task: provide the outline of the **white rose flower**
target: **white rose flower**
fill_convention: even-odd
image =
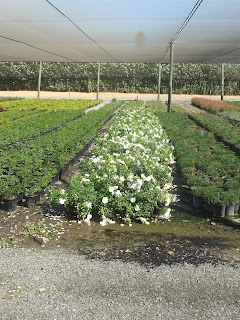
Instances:
[[[120,191],[121,190],[117,190],[115,193],[116,196],[121,196],[122,195]]]
[[[168,197],[165,202],[165,206],[168,207],[171,201],[171,199],[172,198]]]
[[[137,204],[135,207],[135,211],[139,211],[140,209],[140,208]]]
[[[63,205],[64,203],[65,205],[66,199],[60,198],[59,201],[59,203]]]
[[[134,175],[132,174],[131,173],[128,177],[128,180],[132,182],[133,180]]]
[[[103,197],[102,199],[102,203],[107,204],[108,202],[108,198],[107,197]]]
[[[109,192],[112,193],[113,193],[115,189],[113,188],[115,187],[109,187]]]
[[[87,208],[92,208],[92,203],[90,202],[86,202],[82,204],[84,205],[83,206]]]
[[[130,198],[131,203],[135,203],[136,202],[136,198],[135,197],[131,197],[133,198]]]
[[[149,176],[144,179],[147,181],[151,181],[152,177],[153,176]]]

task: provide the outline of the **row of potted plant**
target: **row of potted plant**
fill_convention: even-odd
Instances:
[[[218,115],[223,118],[227,120],[233,124],[234,125],[240,127],[240,111],[236,111],[232,110],[230,111],[226,111],[218,112]]]
[[[23,99],[25,100],[9,101],[2,104],[3,109],[4,107],[4,112],[1,113],[0,122],[1,125],[8,123],[13,120],[18,119],[23,119],[24,117],[28,117],[41,111],[47,111],[66,110],[85,109],[91,106],[94,106],[102,101],[98,99],[90,100],[92,99],[80,99],[70,100],[62,99],[58,100],[50,99]],[[7,105],[4,104],[7,103]]]
[[[80,163],[80,170],[81,176],[72,178],[67,189],[51,193],[51,197],[54,204],[59,203],[75,213],[79,219],[85,219],[88,223],[93,215],[101,220],[102,225],[112,222],[113,217],[129,224],[137,219],[144,223],[148,224],[156,210],[162,210],[166,217],[170,216],[169,204],[174,200],[170,191],[172,187],[171,165],[173,161],[173,149],[165,132],[159,124],[158,118],[144,108],[139,100],[137,108],[135,102],[130,102],[120,110],[115,119],[104,135],[97,139],[90,157],[83,159]]]
[[[164,103],[161,101],[146,101],[146,105],[145,103],[146,108],[150,108],[152,111],[163,112],[167,112],[168,110],[167,102],[165,103]],[[172,104],[171,107],[171,111],[176,112],[182,113],[186,113],[186,110],[180,106],[176,105],[177,104]]]
[[[22,110],[41,109],[52,110],[74,108],[78,109],[87,107],[89,105],[96,104],[100,102],[102,100],[94,99],[96,100],[88,99],[36,99],[32,99],[15,100],[11,101],[0,102],[0,106],[4,108],[5,111],[14,109],[15,110]]]
[[[233,125],[227,120],[222,118],[217,115],[211,114],[191,114],[191,118],[193,119],[199,124],[208,130],[216,134],[218,138],[227,144],[233,149],[238,152],[239,156],[240,154],[240,132],[239,127]]]
[[[178,164],[185,182],[191,189],[191,191],[194,196],[194,204],[199,207],[205,204],[206,208],[210,210],[217,207],[214,212],[215,215],[231,215],[238,209],[240,194],[240,160],[233,152],[224,147],[222,143],[216,141],[213,135],[201,128],[197,127],[195,123],[184,115],[175,113],[168,114],[161,112],[157,113],[161,123],[166,130],[173,143]],[[196,199],[201,199],[200,205],[195,203]],[[227,211],[221,209],[225,206],[227,206]],[[217,212],[219,209],[222,213]]]
[[[0,149],[10,144],[15,143],[24,139],[27,139],[37,134],[45,133],[46,131],[51,130],[61,125],[63,125],[68,121],[74,120],[76,117],[84,114],[84,109],[72,109],[66,110],[59,109],[59,110],[47,112],[36,113],[30,117],[25,117],[20,119],[16,121],[12,121],[5,126],[0,126],[0,134],[1,138],[0,145]]]
[[[17,146],[8,150],[2,150],[0,160],[0,184],[1,196],[7,198],[21,194],[32,195],[37,192],[43,190],[55,174],[59,174],[60,169],[74,157],[79,151],[83,149],[90,139],[96,136],[99,129],[104,123],[108,117],[112,115],[116,109],[122,102],[117,101],[109,104],[98,110],[86,113],[84,116],[66,124],[56,130],[34,138],[25,142],[17,144]]]
[[[225,102],[212,100],[210,99],[194,97],[191,101],[191,104],[204,110],[208,112],[214,113],[217,112],[227,110],[238,110],[238,108],[236,106],[228,104]]]
[[[16,110],[12,109],[5,112],[1,112],[0,119],[0,126],[2,127],[6,126],[11,122],[26,117],[24,118],[30,117],[35,114],[39,113],[46,110],[35,109],[33,110],[24,110],[24,112],[21,110]]]

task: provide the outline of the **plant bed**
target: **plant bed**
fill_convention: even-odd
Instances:
[[[64,126],[67,122],[76,120],[85,114],[82,110],[85,110],[85,106],[93,107],[88,104],[94,104],[95,99],[94,101],[88,100],[87,104],[83,99],[82,103],[78,102],[78,108],[73,108],[65,109],[63,103],[61,105],[61,109],[52,110],[45,112],[41,112],[35,113],[30,117],[22,117],[17,121],[11,122],[4,126],[5,127],[0,127],[0,133],[2,140],[0,143],[0,148],[4,147],[14,142],[22,141],[33,138],[39,135],[45,134],[57,129],[62,126]],[[54,105],[57,103],[53,100]],[[70,102],[66,102],[67,106]],[[22,111],[23,113],[26,111]],[[41,104],[41,102],[38,103]]]
[[[223,144],[216,141],[214,135],[196,126],[196,124],[185,116],[178,114],[168,114],[161,112],[157,113],[161,123],[165,128],[175,147],[175,153],[181,172],[186,184],[190,187],[194,196],[203,197],[204,202],[213,210],[213,205],[234,205],[239,203],[240,189],[240,160],[234,153],[226,148]],[[229,181],[225,182],[228,177]]]
[[[59,170],[74,157],[74,162],[79,153],[92,137],[96,136],[99,130],[106,120],[123,102],[114,102],[96,111],[92,111],[70,123],[66,123],[64,126],[53,132],[35,138],[30,141],[24,142],[11,149],[2,151],[0,161],[0,175],[5,176],[0,182],[1,190],[5,190],[9,185],[13,186],[12,190],[15,195],[15,189],[18,188],[26,194],[33,189],[38,188],[42,190],[46,188],[55,173],[58,176],[55,181],[59,180]],[[7,172],[5,167],[9,167]]]
[[[199,125],[211,132],[214,133],[216,138],[220,141],[221,141],[228,146],[235,152],[236,152],[239,157],[240,153],[240,133],[239,128],[233,125],[227,120],[223,119],[217,115],[209,114],[193,114],[187,116],[194,121]]]
[[[152,218],[156,209],[160,210],[164,209],[169,214],[170,209],[168,207],[174,198],[169,192],[172,186],[171,169],[170,164],[173,163],[172,151],[172,147],[166,135],[160,126],[156,117],[141,107],[135,108],[136,102],[130,102],[126,107],[122,108],[117,115],[115,120],[103,136],[96,140],[94,148],[91,153],[91,157],[84,159],[80,162],[81,176],[72,178],[67,189],[51,193],[52,203],[57,203],[64,204],[68,212],[73,212],[79,219],[83,219],[89,223],[92,215],[100,220],[102,225],[113,222],[110,218],[119,219],[129,224],[133,220],[138,220],[148,224],[147,220]]]
[[[211,113],[215,113],[220,111],[229,110],[238,110],[238,108],[232,105],[227,104],[226,102],[222,102],[208,99],[202,98],[192,98],[191,102],[192,104],[193,105],[202,109],[206,111]]]

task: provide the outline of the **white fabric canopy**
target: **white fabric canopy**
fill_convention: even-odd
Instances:
[[[240,63],[240,0],[147,0],[59,0],[2,0],[0,15],[0,61],[26,61],[89,62],[140,62],[169,63],[169,51],[165,53],[167,48],[191,13],[196,4],[200,5],[175,40],[174,61],[188,63]]]

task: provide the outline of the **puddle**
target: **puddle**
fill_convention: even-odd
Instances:
[[[84,223],[80,225],[73,224],[69,225],[66,233],[60,242],[64,247],[76,251],[79,255],[84,255],[89,259],[97,259],[105,261],[118,260],[125,262],[135,262],[148,267],[158,266],[162,264],[172,265],[178,263],[189,263],[196,266],[205,263],[215,264],[228,262],[234,265],[240,260],[239,245],[240,235],[238,229],[221,225],[214,226],[204,224],[173,222],[161,222],[157,224],[144,225],[133,223],[132,227],[126,226],[122,227],[117,224],[104,227],[100,227],[97,223],[93,222],[90,227]]]

